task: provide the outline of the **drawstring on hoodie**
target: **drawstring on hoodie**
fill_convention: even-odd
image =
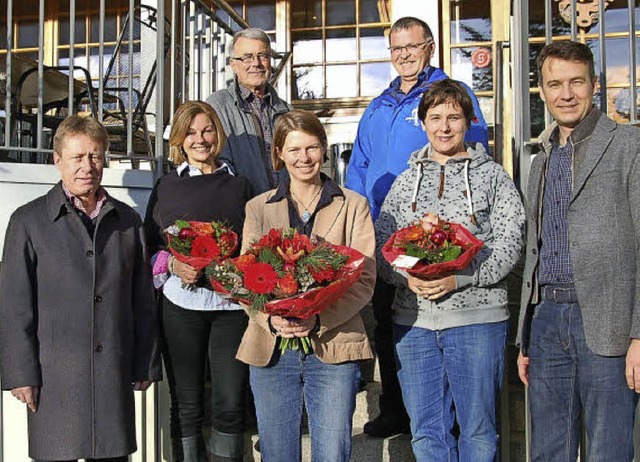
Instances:
[[[471,196],[470,184],[469,177],[469,165],[471,159],[465,159],[464,168],[465,194],[466,195],[468,208],[470,219],[474,226],[477,226],[477,223],[473,209],[473,204]]]
[[[411,206],[413,212],[417,211],[416,210],[417,204],[417,197],[421,180],[423,176],[423,167],[422,163],[418,162],[417,165],[418,167],[416,173],[416,177],[413,190]]]

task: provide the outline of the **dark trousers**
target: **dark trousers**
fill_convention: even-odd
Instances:
[[[397,375],[392,326],[392,305],[395,293],[395,287],[377,278],[372,300],[372,304],[376,325],[374,331],[374,346],[379,364],[382,392],[379,399],[380,413],[402,420],[408,420]]]
[[[244,311],[199,311],[182,309],[163,297],[162,319],[165,344],[164,357],[168,375],[172,401],[171,411],[172,435],[174,443],[185,437],[200,436],[205,414],[204,388],[206,377],[206,362],[208,361],[211,374],[211,424],[212,428],[225,434],[241,434],[245,431],[244,416],[244,409],[248,383],[248,366],[235,359],[240,342],[246,328],[248,319]]]

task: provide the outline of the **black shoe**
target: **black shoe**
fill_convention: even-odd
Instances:
[[[409,421],[404,419],[400,419],[381,414],[373,420],[366,423],[363,429],[364,433],[373,437],[386,438],[403,433],[408,434],[410,431]]]

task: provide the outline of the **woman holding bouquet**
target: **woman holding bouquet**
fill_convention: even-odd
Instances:
[[[412,445],[417,461],[459,461],[487,462],[497,460],[496,401],[503,374],[504,351],[508,325],[507,292],[504,280],[517,263],[522,249],[525,214],[518,191],[505,170],[491,159],[480,143],[464,144],[465,134],[474,116],[473,105],[464,87],[454,80],[443,80],[433,84],[422,96],[418,114],[430,143],[412,154],[408,169],[396,179],[385,201],[376,225],[378,252],[394,232],[420,221],[425,214],[432,213],[447,221],[461,224],[484,242],[484,246],[466,269],[454,274],[442,274],[426,280],[393,268],[382,258],[378,259],[381,276],[397,287],[393,308],[394,336],[399,379],[404,399],[411,421]],[[424,227],[431,227],[433,220],[423,220]],[[459,425],[459,436],[455,437],[454,422]]]
[[[250,365],[250,381],[255,400],[262,458],[265,462],[296,461],[301,460],[301,426],[303,407],[307,409],[311,439],[312,460],[346,462],[350,459],[352,419],[360,375],[358,362],[371,358],[372,354],[359,313],[371,297],[375,280],[374,231],[366,200],[356,193],[343,189],[320,171],[327,148],[326,134],[318,118],[310,112],[295,110],[279,117],[273,137],[272,158],[275,171],[286,168],[289,178],[276,189],[259,195],[247,204],[243,240],[243,252],[272,228],[294,227],[301,233],[333,244],[350,246],[365,255],[364,272],[344,295],[317,315],[306,319],[285,318],[258,313],[251,317],[237,357]],[[282,355],[278,347],[282,338],[307,337],[311,339],[312,351],[286,349]]]
[[[206,285],[202,270],[179,261],[169,254],[164,230],[179,220],[222,223],[240,235],[244,220],[244,208],[250,197],[250,185],[245,179],[234,176],[226,165],[218,162],[218,156],[225,144],[226,138],[217,114],[210,105],[198,101],[188,101],[178,108],[172,121],[170,139],[170,159],[177,169],[159,179],[152,191],[145,218],[146,235],[154,265],[154,282],[162,291],[162,320],[165,345],[164,356],[172,399],[171,415],[174,461],[199,462],[206,459],[202,430],[204,416],[205,366],[207,359],[211,373],[211,427],[208,443],[209,461],[241,461],[243,457],[244,404],[248,373],[248,367],[234,358],[247,324],[247,317],[240,305],[222,299]]]

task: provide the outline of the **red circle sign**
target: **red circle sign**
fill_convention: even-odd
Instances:
[[[491,50],[487,48],[477,48],[472,52],[471,57],[471,61],[474,66],[478,68],[485,68],[491,65]]]

